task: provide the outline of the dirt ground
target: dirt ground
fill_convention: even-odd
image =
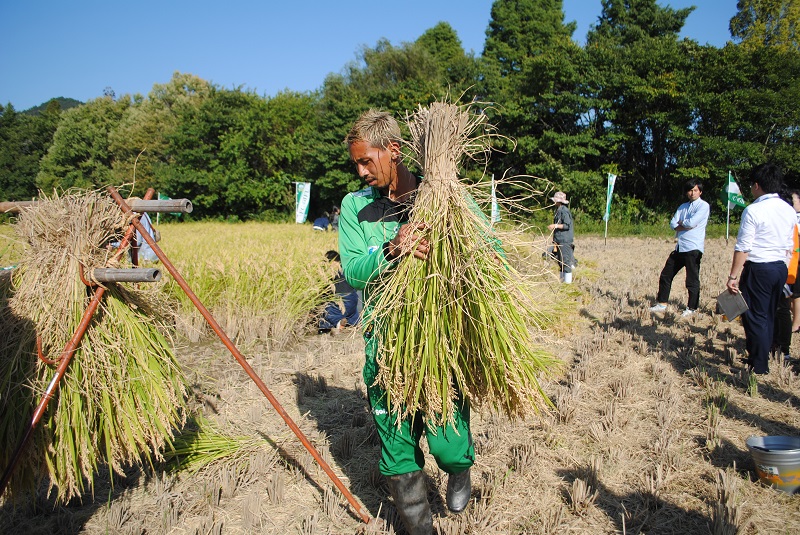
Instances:
[[[744,340],[742,327],[715,314],[715,297],[724,287],[734,243],[708,239],[701,269],[701,311],[688,319],[679,318],[686,300],[683,272],[674,280],[670,311],[657,317],[649,313],[657,288],[658,273],[675,243],[667,239],[579,238],[575,282],[562,296],[575,305],[574,330],[551,348],[567,365],[567,374],[545,386],[557,408],[541,418],[512,422],[493,414],[474,411],[472,425],[477,457],[473,472],[472,504],[460,515],[449,514],[443,504],[446,479],[429,456],[426,471],[438,534],[650,533],[655,534],[745,533],[800,534],[800,499],[759,484],[745,441],[751,435],[800,435],[799,365],[773,361],[770,374],[752,383],[742,371]],[[358,332],[341,335],[311,335],[290,352],[273,352],[257,346],[239,346],[280,403],[371,516],[386,519],[386,527],[365,526],[255,385],[216,339],[178,349],[195,391],[194,404],[226,434],[256,438],[256,445],[196,472],[132,471],[127,477],[98,483],[94,498],[55,509],[42,492],[35,503],[0,509],[0,533],[299,534],[402,533],[382,476],[377,471],[378,445],[367,409],[361,371],[364,347]],[[792,353],[800,362],[800,339],[793,343]]]

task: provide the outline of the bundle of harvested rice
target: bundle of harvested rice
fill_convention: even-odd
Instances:
[[[165,455],[166,463],[174,470],[187,470],[194,473],[219,462],[235,464],[257,452],[267,449],[271,452],[275,451],[266,440],[260,437],[230,434],[221,430],[212,422],[201,416],[197,416],[175,437],[172,448]]]
[[[120,474],[125,466],[163,458],[159,450],[170,442],[174,428],[185,421],[185,382],[166,335],[165,311],[156,289],[110,285],[44,416],[11,481],[10,490],[20,494],[49,475],[50,489],[56,488],[58,501],[66,501],[93,488],[94,475],[102,466]],[[0,434],[4,442],[0,460],[6,467],[30,420],[32,411],[55,374],[55,367],[36,359],[35,338],[39,335],[43,356],[57,358],[75,331],[93,293],[80,279],[80,268],[105,267],[111,253],[105,245],[120,239],[127,224],[120,209],[105,194],[89,192],[42,199],[34,208],[23,211],[14,226],[18,239],[26,244],[15,274],[12,294],[2,316],[14,325],[0,348]]]
[[[425,177],[417,192],[409,224],[426,224],[425,237],[431,244],[427,262],[406,255],[385,281],[371,318],[381,339],[379,384],[385,388],[390,409],[401,418],[420,413],[437,424],[443,424],[452,418],[459,391],[477,406],[489,406],[512,417],[523,417],[550,404],[537,379],[560,366],[561,362],[537,346],[531,328],[542,328],[547,320],[528,291],[527,283],[505,259],[497,236],[471,196],[467,185],[458,179],[461,159],[486,151],[491,137],[485,115],[474,113],[470,107],[436,101],[428,107],[422,107],[407,121],[412,136],[411,147]]]

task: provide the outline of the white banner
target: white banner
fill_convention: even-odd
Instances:
[[[296,223],[301,224],[306,222],[308,214],[309,206],[311,183],[305,182],[296,182]]]
[[[608,173],[607,197],[606,204],[606,208],[603,220],[607,222],[610,217],[610,209],[612,200],[613,192],[617,175]]]
[[[491,184],[491,223],[495,223],[500,221],[501,219],[499,210],[499,206],[497,202],[494,175],[492,175]]]
[[[739,187],[730,171],[728,172],[728,183],[723,194],[723,201],[727,201],[727,205],[728,209],[739,207],[743,208],[747,205],[743,198]]]

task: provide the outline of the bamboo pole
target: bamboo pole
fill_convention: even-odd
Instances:
[[[159,269],[155,268],[94,268],[89,271],[89,280],[100,282],[129,282],[133,283],[140,282],[158,282],[161,278],[161,273]]]

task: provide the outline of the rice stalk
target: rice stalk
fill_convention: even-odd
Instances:
[[[441,425],[451,420],[461,394],[477,406],[487,405],[512,417],[523,417],[551,404],[537,379],[560,365],[559,361],[537,345],[531,329],[542,330],[551,321],[533,297],[525,280],[506,258],[497,235],[458,176],[460,162],[464,156],[473,157],[488,150],[489,138],[485,115],[473,113],[471,109],[439,101],[418,110],[407,122],[412,136],[411,146],[426,178],[418,189],[410,217],[410,224],[426,224],[425,236],[431,245],[428,260],[423,262],[409,255],[403,258],[387,277],[383,277],[370,321],[380,334],[378,383],[385,389],[390,410],[400,419],[421,413],[425,420]]]
[[[8,305],[8,300],[12,294],[11,283],[11,271],[0,276],[0,437],[3,437],[3,446],[0,450],[0,463],[4,468],[8,466],[13,452],[24,434],[26,425],[30,420],[33,396],[29,382],[36,372],[35,347],[35,333],[30,321],[13,314]],[[46,440],[44,431],[35,435],[20,460],[8,486],[12,493],[25,489],[32,489],[38,482],[38,475],[41,470],[41,456],[32,455],[32,451],[41,451]]]
[[[172,351],[164,318],[169,308],[155,290],[110,285],[72,360],[26,452],[26,459],[16,472],[26,471],[27,479],[11,480],[11,493],[21,493],[48,475],[51,492],[56,487],[57,501],[64,502],[93,488],[94,475],[103,467],[122,475],[124,467],[160,459],[160,450],[170,442],[174,428],[184,423],[186,391],[183,376]],[[3,389],[0,400],[3,410],[0,425],[7,441],[3,461],[16,446],[31,414],[54,375],[55,368],[37,360],[34,341],[38,335],[45,355],[56,359],[76,329],[93,292],[80,281],[79,269],[108,265],[111,252],[105,245],[120,239],[127,224],[120,209],[106,196],[98,192],[77,192],[41,199],[36,207],[23,211],[13,228],[25,247],[13,280],[13,294],[4,313],[21,327],[13,340],[17,347],[3,346],[0,362]]]
[[[262,448],[266,443],[262,438],[243,436],[235,436],[221,431],[209,421],[201,417],[196,417],[193,426],[188,426],[178,435],[174,439],[171,447],[164,454],[168,466],[173,470],[187,470],[191,473],[195,473],[205,468],[216,464],[221,461],[244,461],[248,457],[248,462],[252,462],[252,453]]]
[[[335,236],[311,231],[303,225],[248,223],[193,223],[168,226],[171,239],[162,246],[197,295],[232,338],[249,342],[260,340],[275,349],[285,349],[300,339],[313,311],[326,303],[325,292],[330,282],[329,264],[323,255],[324,251],[335,247]],[[183,330],[192,340],[198,340],[203,331],[208,332],[202,318],[177,284],[170,280],[165,285],[180,304],[181,323],[186,326]]]

